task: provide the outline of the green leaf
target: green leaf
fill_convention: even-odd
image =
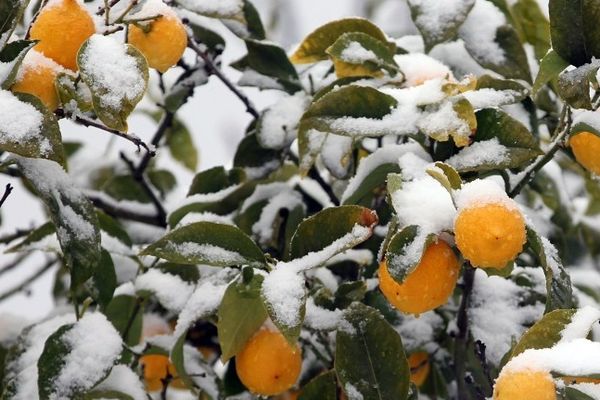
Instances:
[[[219,342],[222,351],[221,358],[224,363],[237,354],[262,325],[268,316],[263,304],[260,292],[263,279],[262,275],[254,274],[250,281],[241,280],[232,282],[228,287],[225,293],[218,311],[218,321],[217,325]]]
[[[387,42],[387,37],[379,28],[369,21],[361,18],[351,17],[330,22],[318,28],[307,36],[301,43],[298,48],[291,57],[292,62],[297,64],[317,62],[328,58],[326,51],[342,34],[350,32],[362,32],[382,41]]]
[[[171,171],[164,169],[153,169],[149,171],[148,170],[147,175],[150,182],[160,193],[161,197],[165,197],[169,193],[175,189],[177,185],[177,181],[175,177]]]
[[[310,380],[302,389],[298,397],[298,400],[337,400],[337,389],[335,371],[332,370],[321,374]]]
[[[421,260],[422,256],[427,248],[436,238],[435,234],[423,234],[418,226],[411,225],[404,228],[393,236],[388,246],[385,254],[388,270],[393,279],[401,284],[411,272],[412,273]]]
[[[187,335],[187,329],[177,340],[171,351],[170,358],[174,365],[177,373],[178,378],[181,379],[187,388],[192,389],[194,388],[194,384],[192,380],[187,372],[185,368],[185,362],[184,347]]]
[[[325,132],[353,137],[354,133],[334,128],[333,124],[337,118],[353,117],[358,118],[362,117],[380,119],[389,114],[392,108],[396,106],[397,102],[394,98],[371,87],[349,85],[330,92],[323,96],[317,101],[312,103],[301,119],[299,127],[298,141],[300,156],[300,167],[301,173],[305,174],[310,170],[321,150],[326,138]]]
[[[186,335],[184,332],[178,339],[171,351],[170,358],[174,365],[178,376],[192,392],[200,398],[217,399],[219,394],[216,382],[216,377],[210,365],[203,361],[201,355],[195,348],[185,345]],[[198,388],[202,392],[202,396],[198,394]],[[193,374],[187,372],[193,372]]]
[[[286,52],[279,46],[270,42],[246,38],[245,43],[247,48],[248,54],[240,60],[231,65],[242,72],[249,69],[257,72],[262,75],[275,79],[288,93],[292,94],[302,89],[302,86],[295,68],[291,63],[287,56]]]
[[[347,307],[351,304],[356,301],[362,301],[367,291],[367,286],[365,281],[356,281],[352,282],[344,282],[339,285],[338,289],[335,294],[334,300],[334,304],[336,308],[343,309]]]
[[[186,126],[178,119],[174,119],[171,125],[165,132],[166,143],[170,153],[173,158],[181,163],[185,167],[192,172],[196,171],[198,160],[198,152],[194,143],[190,132]]]
[[[11,152],[24,157],[49,159],[65,166],[65,159],[60,129],[56,118],[53,113],[49,112],[38,98],[30,94],[20,93],[11,94],[8,90],[4,95],[3,103],[8,107],[13,107],[12,117],[16,121],[22,121],[21,129],[16,132],[14,126],[0,126],[0,150]],[[39,119],[39,125],[33,124],[31,121],[34,116]]]
[[[228,187],[242,183],[246,177],[244,171],[240,168],[233,168],[228,171],[223,166],[217,166],[198,173],[194,177],[187,195],[215,193]]]
[[[3,65],[0,75],[0,89],[8,90],[11,87],[15,80],[19,69],[23,60],[27,53],[36,43],[36,41],[22,40],[17,40],[7,44],[3,49],[0,44],[0,61]]]
[[[92,276],[101,257],[100,236],[97,217],[94,208],[89,200],[72,182],[61,166],[54,162],[47,160],[18,158],[17,162],[24,177],[29,181],[49,210],[51,220],[56,228],[64,259],[70,271],[72,288],[76,288]]]
[[[569,63],[560,56],[554,50],[550,50],[542,59],[540,63],[539,71],[532,88],[532,95],[535,96],[544,85],[557,77],[563,70],[569,66]]]
[[[236,167],[243,168],[248,176],[252,178],[263,178],[281,166],[280,155],[280,151],[263,148],[258,141],[256,134],[252,133],[244,137],[239,144],[234,157],[233,164]]]
[[[565,71],[559,74],[557,84],[558,93],[567,104],[574,108],[586,109],[591,110],[593,106],[590,97],[590,85],[596,82],[596,73],[600,67],[600,62],[595,62],[581,66],[573,70]]]
[[[65,362],[64,360],[70,351],[68,344],[64,341],[63,336],[73,328],[75,324],[68,324],[62,326],[47,339],[43,350],[37,362],[38,376],[38,394],[40,400],[50,400],[56,389],[54,383],[60,374]]]
[[[517,103],[525,99],[529,93],[528,89],[518,82],[514,80],[493,78],[489,75],[484,75],[477,78],[476,86],[476,90],[487,89],[491,89],[503,92],[509,99],[498,105],[500,105]]]
[[[98,218],[99,228],[109,236],[117,240],[125,246],[131,248],[132,242],[128,234],[127,233],[116,220],[99,210],[97,210],[96,213]]]
[[[118,61],[122,64],[123,60],[118,60],[112,57],[121,57],[117,52],[109,56],[100,58],[94,51],[97,46],[108,44],[112,47],[122,45],[112,38],[95,35],[83,43],[79,51],[77,61],[81,77],[91,91],[93,104],[96,115],[107,127],[124,132],[128,131],[127,119],[145,93],[149,77],[148,64],[143,54],[133,46],[125,43],[125,57],[136,66],[135,76],[130,76],[130,81],[126,83],[132,87],[129,91],[115,90],[114,83],[105,76],[105,71]]]
[[[355,204],[365,204],[364,201],[373,195],[374,190],[385,184],[388,174],[393,173],[400,173],[400,168],[397,163],[384,163],[373,169],[368,175],[364,176],[364,180],[359,183],[352,192],[344,192],[342,199],[342,205]],[[354,179],[358,179],[356,174]]]
[[[11,36],[13,31],[19,22],[30,0],[3,0],[0,4],[0,50],[4,49]]]
[[[378,311],[361,303],[353,303],[344,313],[344,322],[337,332],[335,363],[335,370],[341,385],[347,395],[351,398],[355,398],[358,393],[366,400],[377,399],[391,399],[406,400],[408,395],[410,371],[400,336],[385,320]]]
[[[535,0],[518,0],[512,7],[512,13],[515,19],[518,23],[524,40],[534,46],[536,58],[539,60],[547,53],[550,48],[550,24],[543,12],[539,3]]]
[[[248,264],[260,267],[264,265],[265,259],[261,250],[250,238],[237,227],[209,222],[196,222],[171,231],[162,238],[142,251],[139,255],[152,255],[172,262],[186,264],[202,264],[225,267]]]
[[[60,252],[60,248],[58,248],[51,246],[52,242],[52,238],[56,233],[56,232],[53,222],[48,222],[33,230],[20,242],[4,251],[6,253],[19,252],[37,250]]]
[[[565,309],[572,308],[574,304],[570,277],[563,266],[556,249],[547,239],[539,235],[531,227],[527,226],[527,241],[528,245],[538,258],[544,271],[547,291],[545,312],[547,313],[556,309]]]
[[[462,179],[456,170],[451,166],[445,163],[441,162],[437,162],[434,164],[434,168],[430,168],[426,170],[427,174],[428,174],[439,182],[445,187],[448,192],[452,194],[452,191],[461,189],[462,183]]]
[[[106,308],[111,301],[115,290],[117,286],[117,278],[115,268],[110,254],[105,250],[103,250],[98,266],[94,270],[93,278],[90,283],[92,296],[102,309]]]
[[[565,387],[561,389],[564,390],[564,397],[559,400],[594,400],[594,397],[589,396],[586,394],[574,388],[570,387]]]
[[[141,203],[151,203],[151,198],[140,183],[134,179],[132,175],[118,175],[112,177],[103,185],[102,190],[117,201],[123,201],[123,200],[140,202]]]
[[[201,67],[190,69],[181,74],[173,85],[167,91],[165,95],[164,104],[166,110],[174,114],[179,108],[183,106],[193,94],[196,87],[201,86],[208,83],[209,75],[205,69]]]
[[[107,318],[124,338],[124,342],[130,346],[134,346],[138,344],[141,338],[143,318],[143,309],[141,301],[130,295],[118,295],[113,298],[107,306],[104,312]]]
[[[70,74],[61,72],[57,76],[55,82],[55,86],[61,103],[63,108],[72,107],[71,102],[75,101],[78,110],[83,113],[89,112],[93,111],[93,105],[89,95],[89,90],[85,84],[85,83],[76,77]]]
[[[499,109],[482,109],[476,113],[478,129],[473,139],[475,143],[496,140],[498,144],[504,146],[504,157],[499,158],[497,153],[491,160],[480,160],[476,163],[461,160],[462,154],[468,155],[473,147],[467,147],[455,156],[445,162],[455,167],[459,172],[500,170],[508,168],[521,168],[537,157],[542,154],[536,139],[523,124]]]
[[[412,0],[408,0],[413,21],[419,30],[424,41],[426,53],[428,52],[437,44],[446,42],[454,39],[457,35],[458,29],[462,24],[475,3],[475,0],[463,0],[440,12],[437,6],[431,8],[431,3]]]
[[[372,228],[378,221],[376,213],[368,208],[351,205],[344,205],[346,206],[333,207],[325,209],[305,220],[299,225],[291,241],[291,258],[293,259],[302,257],[312,252],[316,252],[321,250],[352,231],[356,224],[366,227]]]
[[[89,400],[100,399],[105,400],[105,399],[128,400],[136,400],[132,396],[117,390],[100,390],[96,389],[87,393],[83,396],[83,400]]]
[[[195,41],[207,47],[209,51],[216,54],[220,54],[224,51],[226,43],[222,36],[210,29],[198,24],[193,21],[189,21],[188,24],[192,30],[193,36]]]
[[[229,28],[234,34],[243,39],[250,38],[260,40],[265,40],[265,31],[259,13],[251,2],[247,0],[243,0],[243,5],[241,15],[239,15],[235,18],[227,19],[222,20],[223,24]],[[240,29],[240,22],[244,26]]]
[[[522,353],[528,349],[536,349],[551,348],[562,339],[562,332],[572,321],[573,316],[577,313],[577,309],[556,309],[546,314],[522,335],[518,343],[513,348],[511,352],[510,359]]]
[[[340,73],[338,66],[338,62],[345,64],[359,65],[371,73],[377,73],[381,69],[385,69],[391,74],[398,72],[398,67],[394,59],[395,48],[390,46],[386,41],[379,40],[368,34],[360,32],[349,32],[341,35],[331,46],[326,49],[326,53],[330,55],[336,64],[336,71],[339,78],[348,76]],[[352,52],[352,48],[358,43],[362,49],[375,55],[375,58],[366,60],[359,57],[357,60]]]
[[[593,57],[600,57],[600,27],[597,22],[600,15],[600,4],[592,0],[549,0],[549,5],[551,40],[553,48],[556,53],[572,65],[579,66],[583,65],[591,61]]]

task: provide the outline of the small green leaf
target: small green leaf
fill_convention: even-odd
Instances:
[[[225,293],[218,312],[218,321],[217,325],[219,341],[222,353],[221,358],[224,363],[237,354],[262,325],[267,317],[267,312],[263,304],[260,293],[262,282],[264,278],[260,275],[254,274],[250,282],[238,281],[232,282],[228,287]]]
[[[18,40],[7,44],[3,49],[0,44],[0,61],[3,65],[0,74],[0,89],[8,90],[11,87],[15,80],[19,69],[23,60],[28,52],[36,43],[35,41],[23,40]]]
[[[532,88],[532,94],[534,97],[545,84],[555,79],[563,70],[569,66],[569,63],[560,56],[553,50],[551,50],[541,59],[539,71]]]
[[[81,77],[91,91],[93,104],[96,115],[107,127],[124,132],[128,130],[127,121],[128,117],[145,94],[149,77],[147,61],[141,52],[131,45],[119,43],[112,37],[95,34],[81,46],[77,58],[77,63],[80,71]],[[129,82],[122,82],[106,76],[106,71],[114,71],[114,65],[123,65],[124,61],[131,64],[126,72]],[[123,90],[122,84],[127,84],[128,90]]]
[[[98,266],[94,270],[93,278],[90,283],[91,290],[91,294],[95,301],[99,304],[102,309],[106,308],[111,301],[117,285],[117,278],[114,265],[110,254],[105,250],[103,250]]]
[[[135,346],[140,342],[142,330],[143,316],[143,307],[141,301],[130,295],[118,295],[113,298],[107,306],[104,312],[107,318],[124,338],[124,342],[130,346]]]
[[[367,291],[367,284],[363,281],[355,281],[353,282],[345,282],[341,284],[335,294],[334,300],[334,304],[336,308],[343,309],[347,307],[351,304],[356,301],[362,301]]]
[[[223,166],[217,166],[198,173],[195,175],[191,184],[187,195],[215,193],[228,187],[242,183],[246,177],[244,171],[240,168],[233,168],[228,171]]]
[[[346,205],[351,204],[365,204],[365,200],[372,196],[374,190],[384,185],[385,185],[388,174],[393,173],[400,173],[400,168],[397,163],[385,163],[376,167],[367,175],[364,178],[355,188],[352,192],[345,191],[342,200],[342,204]],[[357,179],[358,175],[353,179]]]
[[[190,20],[188,24],[192,30],[193,36],[195,41],[202,44],[207,47],[209,51],[216,54],[220,54],[224,51],[226,43],[222,36],[210,29],[198,24]]]
[[[56,232],[53,222],[48,222],[33,230],[20,242],[4,251],[6,253],[39,250],[60,252],[60,248],[51,245],[53,241],[52,238],[56,233]]]
[[[109,236],[117,240],[127,247],[132,247],[132,242],[128,234],[116,220],[101,211],[97,210],[96,213],[98,218],[99,228]]]
[[[234,157],[233,164],[236,167],[243,168],[248,176],[254,178],[263,178],[281,166],[280,151],[263,148],[260,144],[255,133],[251,133],[243,138],[239,144]]]
[[[426,172],[435,179],[443,185],[451,194],[453,190],[459,190],[462,185],[462,179],[457,171],[451,166],[445,163],[441,162],[436,162],[435,165],[436,168],[428,169]]]
[[[172,157],[179,162],[185,167],[192,172],[196,171],[199,155],[190,132],[186,126],[179,119],[174,119],[171,126],[165,131],[166,143]]]
[[[184,346],[186,341],[187,333],[187,329],[177,340],[171,351],[170,358],[174,365],[177,373],[177,377],[182,380],[186,387],[190,389],[194,389],[194,384],[192,380],[188,374],[185,368],[185,363]]]
[[[148,170],[147,175],[150,182],[160,193],[161,197],[165,197],[169,193],[175,189],[177,185],[177,181],[175,177],[171,171],[164,169],[153,169],[149,171]]]
[[[16,121],[23,121],[17,130],[14,125],[0,126],[0,150],[11,152],[25,157],[46,159],[54,161],[64,166],[65,159],[60,129],[56,118],[53,113],[49,112],[38,98],[30,94],[18,93],[13,94],[7,91],[3,95],[3,104],[13,110],[11,116]],[[37,120],[35,124],[31,122],[33,117]]]
[[[74,101],[79,111],[83,113],[90,112],[93,110],[93,105],[89,95],[89,90],[85,83],[76,77],[70,74],[61,72],[57,76],[55,82],[55,86],[61,103],[64,108],[73,108],[72,101]]]
[[[388,270],[393,279],[399,283],[403,282],[417,266],[421,260],[423,254],[429,245],[436,240],[436,236],[432,234],[423,234],[418,226],[411,225],[404,228],[393,236],[386,250],[385,257],[387,264]]]
[[[64,360],[70,351],[68,344],[63,340],[63,336],[73,328],[75,324],[68,324],[60,327],[57,331],[50,335],[46,341],[44,348],[37,362],[38,376],[38,392],[40,400],[49,400],[54,392],[55,388],[54,383],[58,377],[65,362]]]
[[[318,28],[307,36],[301,43],[298,48],[291,57],[292,62],[299,64],[316,62],[322,60],[327,59],[326,49],[330,47],[342,34],[350,32],[362,32],[382,41],[387,42],[387,36],[376,26],[368,20],[360,18],[353,17],[338,20],[330,22]]]
[[[359,32],[349,32],[341,35],[326,51],[334,60],[334,62],[340,62],[346,64],[359,65],[371,73],[377,73],[380,69],[384,69],[393,75],[399,70],[394,58],[395,47],[391,47],[388,43],[375,38],[365,33]],[[356,57],[354,49],[358,46],[364,52],[371,53],[375,57],[366,59],[363,57]],[[339,78],[345,77],[348,75],[341,74],[336,63],[336,71]]]
[[[410,371],[400,336],[385,320],[377,310],[358,302],[351,305],[344,313],[344,322],[337,332],[335,363],[335,370],[344,392],[351,398],[361,395],[365,399],[391,399],[406,400],[408,395]]]
[[[489,75],[484,75],[477,78],[476,86],[476,90],[487,89],[491,89],[503,92],[509,99],[498,105],[518,103],[527,97],[529,93],[528,89],[518,82],[514,80],[506,79],[500,79],[492,77]]]
[[[151,203],[151,198],[140,183],[134,179],[132,175],[117,175],[110,178],[103,186],[101,190],[117,201],[123,201],[123,200],[139,202],[140,203]]]
[[[171,231],[162,238],[143,250],[139,255],[152,255],[172,262],[186,264],[204,264],[216,266],[234,266],[247,264],[261,267],[265,262],[264,255],[258,246],[245,234],[238,228],[233,226],[209,222],[196,222]]]
[[[302,389],[298,397],[298,400],[337,400],[337,388],[335,371],[332,370],[321,374],[310,380]]]
[[[291,259],[300,258],[312,252],[316,252],[321,250],[342,237],[352,231],[353,227],[357,224],[366,227],[373,227],[378,221],[376,213],[368,208],[351,205],[333,207],[325,209],[305,220],[299,225],[291,241]]]
[[[474,0],[463,0],[446,9],[441,13],[437,6],[431,7],[432,3],[415,0],[410,0],[408,3],[410,7],[413,21],[419,30],[424,41],[426,53],[428,52],[437,44],[449,41],[455,38],[458,32],[458,28],[463,23],[475,2]]]
[[[166,92],[164,102],[165,109],[171,113],[175,113],[180,108],[184,105],[193,94],[196,87],[201,86],[208,83],[209,75],[204,68],[194,68],[186,71],[179,76],[176,81]]]
[[[572,308],[574,304],[571,282],[570,277],[563,266],[556,249],[547,239],[539,235],[531,227],[527,226],[527,244],[535,254],[539,260],[545,274],[547,294],[545,312],[547,313],[556,309],[565,309]]]
[[[571,107],[576,108],[591,110],[593,106],[591,101],[590,92],[590,87],[592,83],[596,83],[596,74],[600,66],[600,62],[595,61],[589,64],[584,65],[572,70],[565,71],[559,74],[557,84],[557,89],[558,93]]]
[[[3,0],[0,4],[0,50],[4,49],[8,41],[10,40],[12,32],[20,21],[23,14],[30,0]]]

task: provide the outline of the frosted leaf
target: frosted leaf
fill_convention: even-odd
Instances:
[[[226,18],[231,18],[239,15],[242,11],[244,4],[242,0],[177,0],[177,2],[185,8],[191,11],[208,16]]]
[[[320,307],[315,304],[314,300],[311,296],[306,303],[306,307],[305,324],[309,327],[316,330],[322,330],[331,331],[337,329],[337,326],[342,316],[342,310],[336,309],[333,311]]]
[[[509,156],[507,147],[499,143],[498,138],[491,138],[493,139],[474,143],[469,146],[464,148],[457,154],[444,161],[458,170],[463,170],[477,167],[486,164],[499,165],[507,161],[507,157]]]
[[[571,321],[561,332],[561,339],[559,343],[571,341],[575,339],[587,337],[592,327],[600,318],[600,309],[595,307],[587,306],[577,310],[577,312],[572,316]]]
[[[192,294],[193,290],[193,285],[184,281],[178,276],[162,272],[156,269],[151,269],[135,279],[135,287],[138,292],[144,290],[152,292],[161,304],[167,309],[176,312],[180,312],[184,307],[186,303]]]
[[[291,96],[287,96],[279,100],[265,111],[261,117],[257,129],[257,137],[264,148],[280,149],[289,146],[297,136],[297,132],[298,124],[302,115],[309,104],[310,99],[303,91],[299,91]]]
[[[47,155],[51,152],[51,144],[49,140],[43,136],[41,130],[44,116],[32,105],[20,100],[8,91],[0,90],[0,109],[2,109],[2,113],[0,113],[0,143],[7,141],[24,145],[37,145],[40,156]]]
[[[348,44],[348,46],[340,53],[340,59],[343,61],[354,64],[362,64],[366,62],[377,62],[378,58],[376,54],[372,51],[365,48],[359,42],[353,41]]]
[[[297,207],[305,208],[302,196],[297,192],[292,190],[288,190],[275,195],[262,210],[259,219],[252,225],[252,232],[258,239],[259,243],[266,245],[273,240],[275,219],[279,217],[280,210],[285,209],[290,211]]]
[[[132,400],[148,400],[144,386],[140,380],[138,375],[128,367],[124,365],[115,365],[112,369],[108,377],[93,389],[96,391],[117,391],[131,396]]]
[[[405,85],[409,87],[420,85],[429,80],[434,79],[454,78],[450,68],[434,58],[421,53],[410,53],[408,54],[396,55],[394,58],[405,77]],[[441,9],[445,7],[437,7]]]
[[[507,23],[504,15],[493,3],[486,0],[476,0],[475,4],[459,30],[459,35],[464,41],[468,50],[478,59],[483,59],[490,63],[498,65],[504,63],[506,59],[505,52],[496,41],[496,33],[499,28]]]
[[[416,12],[415,24],[419,27],[430,47],[439,42],[442,42],[453,37],[458,27],[464,20],[467,13],[473,5],[474,0],[451,0],[444,2],[443,6],[436,0],[409,0],[409,4]]]

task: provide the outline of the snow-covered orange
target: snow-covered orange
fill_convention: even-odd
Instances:
[[[428,246],[415,270],[409,274],[402,283],[396,282],[389,273],[387,262],[383,260],[379,267],[379,286],[383,294],[392,305],[399,310],[406,313],[420,314],[438,307],[445,303],[454,290],[458,276],[459,268],[459,263],[454,253],[448,244],[441,239],[437,243],[433,243]]]
[[[514,400],[518,399],[537,400],[556,400],[555,384],[550,373],[545,371],[523,370],[525,371],[514,371],[501,374],[494,386],[493,397],[494,400]]]
[[[64,67],[73,70],[77,70],[76,58],[81,45],[91,36],[95,33],[96,28],[93,20],[89,13],[78,0],[50,0],[41,12],[31,28],[31,39],[40,40],[35,49]]]
[[[578,163],[591,172],[596,175],[600,175],[600,137],[590,132],[582,132],[574,135],[569,139],[569,144],[573,152]]]
[[[252,392],[259,395],[268,396],[279,394],[291,388],[296,382],[300,374],[302,361],[302,354],[299,346],[292,347],[279,331],[262,328],[252,337],[236,357],[236,371],[243,384]]]
[[[14,92],[27,93],[38,97],[42,102],[50,111],[54,111],[59,105],[59,99],[55,84],[55,80],[58,74],[63,68],[52,60],[46,57],[42,54],[34,50],[29,51],[22,64],[19,73],[15,82],[10,89]]]

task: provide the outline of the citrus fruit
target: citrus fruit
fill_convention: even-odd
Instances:
[[[458,260],[449,245],[441,239],[437,243],[433,243],[428,246],[415,270],[407,276],[403,283],[396,282],[389,273],[387,263],[385,259],[379,266],[379,287],[389,302],[401,312],[419,314],[433,309],[445,303],[454,290],[458,276],[459,268]]]
[[[494,400],[514,400],[518,399],[537,400],[556,400],[555,384],[550,373],[543,371],[524,370],[505,373],[500,375],[494,386],[493,397]]]
[[[170,361],[168,356],[159,354],[152,354],[148,355],[145,355],[140,358],[140,365],[142,365],[145,385],[148,391],[157,391],[163,389],[163,381],[168,375],[173,378],[169,382],[167,386],[177,388],[185,388],[185,384],[180,379],[176,378],[177,374],[175,367]]]
[[[298,345],[292,347],[280,332],[267,329],[261,329],[246,343],[244,347],[236,356],[236,371],[243,384],[252,392],[263,396],[280,394],[292,387],[296,382],[301,370],[302,359],[301,350]]]
[[[410,369],[410,381],[414,383],[415,385],[420,386],[424,383],[428,376],[430,371],[429,356],[427,352],[421,351],[413,353],[408,357],[408,361]]]
[[[59,72],[64,71],[62,67],[42,54],[34,50],[30,50],[24,59],[15,82],[10,89],[14,92],[27,93],[35,96],[39,98],[49,111],[53,111],[59,106],[59,99],[55,84],[55,80]]]
[[[578,163],[591,172],[596,175],[600,175],[600,137],[590,132],[582,132],[574,135],[569,139],[569,144],[573,152]]]

